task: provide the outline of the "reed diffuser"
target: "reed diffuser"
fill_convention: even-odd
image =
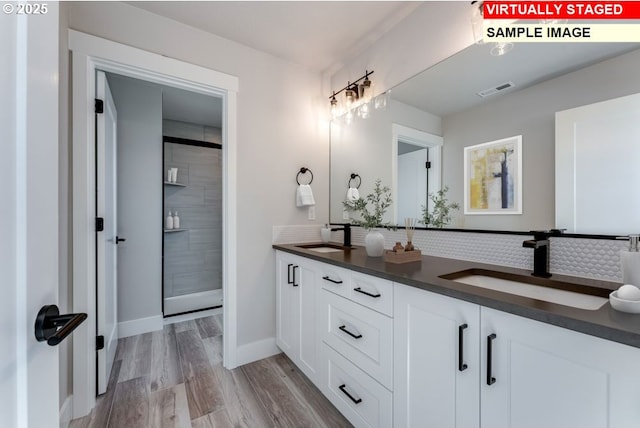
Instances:
[[[405,229],[407,237],[407,244],[405,247],[405,251],[413,251],[414,247],[412,243],[412,240],[415,229],[416,219],[412,218],[405,218]]]

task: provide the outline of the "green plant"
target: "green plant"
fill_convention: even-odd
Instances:
[[[360,212],[361,220],[352,220],[354,224],[361,226],[367,230],[380,226],[389,227],[388,223],[383,224],[382,220],[387,208],[391,205],[392,201],[389,186],[382,187],[380,179],[377,179],[372,193],[368,194],[365,199],[361,198],[354,201],[344,201],[343,204],[346,210]],[[368,206],[370,203],[373,207],[371,212]]]
[[[433,203],[433,209],[431,213],[428,212],[428,208],[426,206],[422,206],[422,213],[423,217],[421,223],[428,227],[441,228],[445,226],[451,221],[452,217],[451,211],[458,210],[460,205],[457,203],[449,203],[446,196],[449,189],[447,185],[443,188],[435,193],[429,193],[429,198]]]

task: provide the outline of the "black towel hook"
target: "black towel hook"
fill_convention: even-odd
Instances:
[[[296,177],[296,181],[298,185],[300,185],[299,178],[301,174],[305,174],[308,172],[310,173],[311,177],[311,178],[308,184],[311,184],[313,180],[313,174],[311,170],[305,167],[302,167],[298,173]]]
[[[356,189],[360,189],[359,188],[361,184],[361,178],[358,174],[352,173],[351,172],[350,177],[348,184],[348,187],[351,188],[351,181],[357,179],[358,181],[358,185],[357,183]]]

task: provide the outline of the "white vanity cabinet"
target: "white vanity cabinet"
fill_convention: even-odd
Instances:
[[[315,382],[317,378],[318,358],[320,341],[317,336],[317,321],[316,317],[317,293],[316,279],[317,275],[316,263],[305,258],[278,251],[276,257],[276,342],[278,347],[299,367],[308,378]]]
[[[402,427],[479,428],[480,398],[479,380],[480,374],[480,306],[408,286],[394,284],[394,335],[395,339],[394,354],[394,427]]]
[[[519,428],[589,428],[594,427],[623,428],[640,427],[640,349],[483,307],[481,311],[481,423],[481,427],[502,428],[510,427]],[[489,345],[492,349],[491,375],[495,380],[492,385],[488,385],[487,373]],[[488,339],[493,334],[490,346]]]
[[[399,284],[395,284],[394,295],[394,348],[394,427],[553,428],[580,428],[599,427],[622,428],[640,426],[640,350],[624,345]]]

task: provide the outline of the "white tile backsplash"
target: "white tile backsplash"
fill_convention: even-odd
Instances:
[[[462,232],[426,230],[415,230],[413,244],[426,255],[458,259],[533,270],[533,249],[522,247],[522,242],[533,236],[520,235]],[[622,280],[619,252],[627,246],[626,242],[608,240],[573,238],[551,238],[550,249],[550,272],[555,273],[618,282]],[[273,243],[277,244],[320,241],[320,226],[273,226]],[[396,231],[380,229],[385,237],[385,248],[392,248],[396,241],[406,242],[406,232],[402,228]],[[352,230],[352,244],[364,245],[365,230],[355,226]],[[332,232],[331,240],[341,242],[342,232]]]

